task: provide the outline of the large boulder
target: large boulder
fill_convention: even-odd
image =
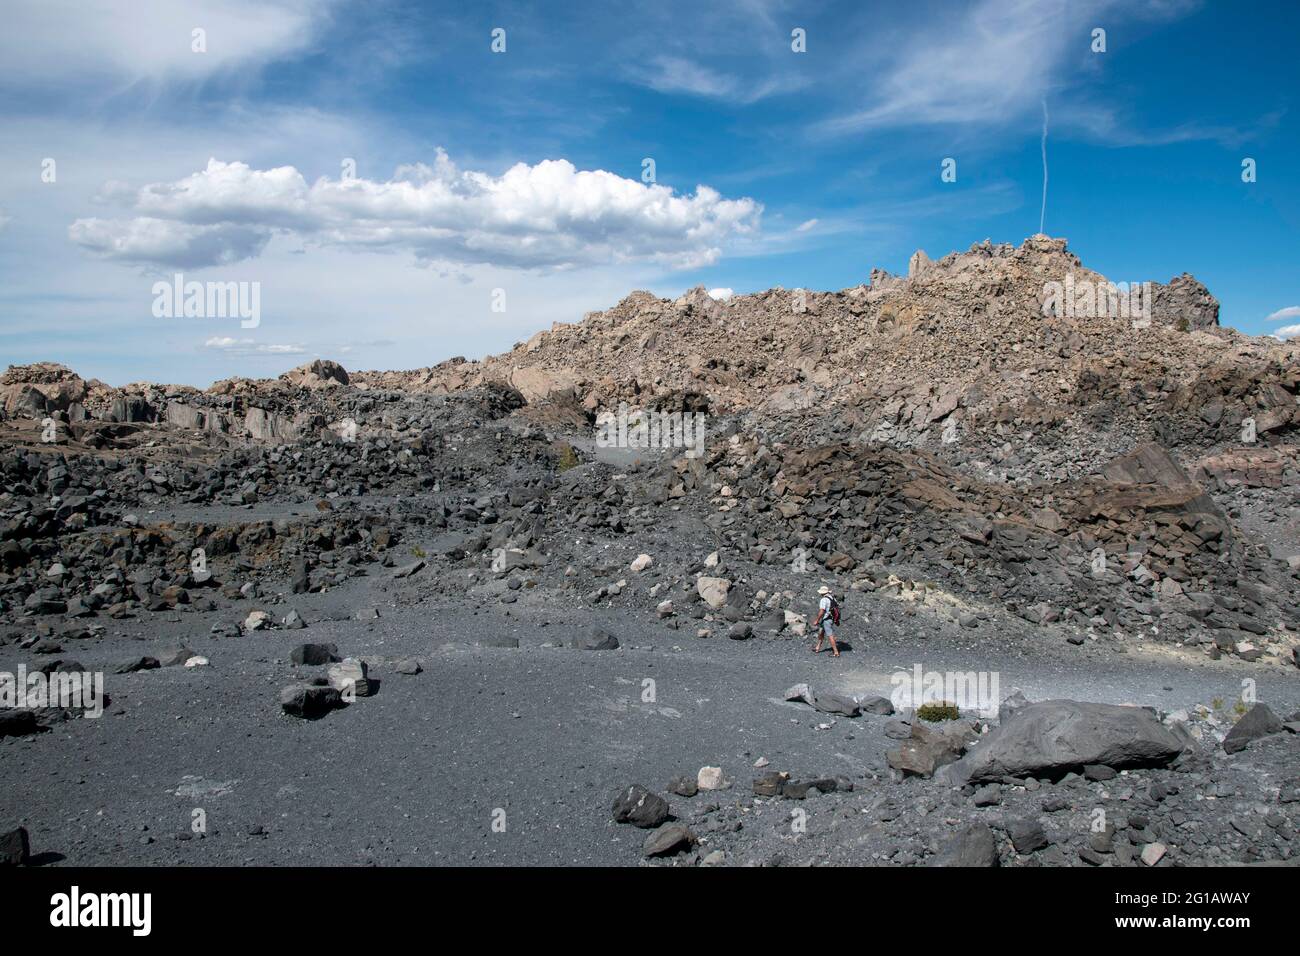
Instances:
[[[1143,708],[1065,700],[1052,700],[1027,705],[1018,709],[1013,717],[988,734],[984,741],[942,772],[941,778],[952,784],[983,783],[1007,777],[1058,777],[1089,765],[1103,765],[1115,768],[1165,765],[1182,753],[1186,740],[1164,726],[1152,711]]]
[[[1222,743],[1224,751],[1231,754],[1244,750],[1252,740],[1284,731],[1282,722],[1264,703],[1257,703],[1241,717],[1228,733]]]

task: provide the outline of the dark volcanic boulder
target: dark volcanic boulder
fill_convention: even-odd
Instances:
[[[643,843],[643,856],[648,857],[666,856],[689,849],[695,841],[695,835],[683,824],[668,824],[653,831]]]
[[[296,665],[317,666],[340,661],[337,645],[333,643],[304,643],[294,648],[291,653],[291,662]]]
[[[619,648],[619,640],[612,634],[601,627],[592,627],[586,633],[575,638],[571,642],[571,646],[576,649],[587,650],[611,650]]]
[[[658,827],[669,818],[669,806],[666,800],[639,785],[632,785],[618,795],[612,807],[614,820],[619,823],[629,823],[642,828]]]
[[[862,712],[882,716],[892,716],[895,712],[892,702],[887,698],[876,695],[871,695],[861,699],[858,703]]]
[[[1271,734],[1280,733],[1284,729],[1281,721],[1264,703],[1257,703],[1239,719],[1225,737],[1222,744],[1225,752],[1234,753],[1241,751],[1252,741]]]
[[[335,708],[343,706],[342,696],[334,687],[303,684],[286,686],[280,693],[280,701],[282,709],[287,714],[309,720],[319,719]]]
[[[999,867],[999,859],[994,835],[989,825],[978,823],[969,826],[956,836],[949,844],[944,851],[934,858],[930,865],[944,867]]]
[[[28,834],[25,828],[20,827],[0,835],[0,866],[10,866],[23,865],[27,863],[30,855],[29,840]]]
[[[1035,852],[1048,846],[1050,842],[1042,825],[1038,820],[1031,818],[1017,818],[1006,821],[1006,831],[1017,853],[1026,854]]]
[[[810,704],[817,710],[825,713],[853,718],[859,716],[861,709],[857,702],[850,698],[840,695],[825,693],[814,693]]]
[[[1117,768],[1165,765],[1184,750],[1184,741],[1144,708],[1060,700],[1033,703],[1020,708],[1012,719],[1000,725],[962,759],[944,770],[942,779],[953,784],[990,782],[1006,777],[1057,777],[1095,763]]]
[[[38,733],[43,729],[39,723],[34,711],[26,709],[0,709],[0,737],[13,736],[21,736]]]

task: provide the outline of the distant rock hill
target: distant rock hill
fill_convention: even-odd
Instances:
[[[1217,300],[1189,274],[1135,293],[1150,324],[1098,312],[1095,291],[1109,289],[1106,278],[1081,266],[1062,239],[1034,236],[1018,246],[983,243],[933,261],[918,251],[905,278],[873,269],[870,283],[836,292],[775,289],[719,301],[698,286],[674,301],[635,291],[611,309],[539,333],[507,353],[476,362],[456,359],[415,371],[354,373],[351,380],[360,387],[442,392],[498,381],[518,389],[530,403],[573,400],[589,413],[624,403],[664,408],[706,405],[714,412],[745,410],[847,414],[865,430],[917,435],[954,415],[962,423],[1063,418],[1097,406],[1115,405],[1117,413],[1147,422],[1171,415],[1198,418],[1217,436],[1227,437],[1253,415],[1262,431],[1286,429],[1296,422],[1297,346],[1219,328]],[[1074,293],[1066,304],[1050,302],[1055,287]]]
[[[11,367],[0,379],[0,403],[9,418],[53,415],[69,421],[158,422],[258,441],[290,441],[336,425],[334,392],[447,393],[489,385],[517,390],[540,421],[585,426],[598,411],[628,406],[750,414],[753,422],[833,440],[852,439],[921,448],[978,437],[995,446],[1016,428],[1055,433],[1042,469],[1068,467],[1062,441],[1081,462],[1130,450],[1145,439],[1206,449],[1252,430],[1262,440],[1283,437],[1300,422],[1300,345],[1246,336],[1218,325],[1218,303],[1203,285],[1186,273],[1162,284],[1124,276],[1133,291],[1084,267],[1061,239],[1038,235],[1017,246],[984,242],[934,261],[918,250],[905,277],[872,269],[870,283],[835,292],[779,289],[716,300],[701,286],[672,301],[635,291],[610,309],[538,333],[509,352],[475,362],[457,358],[419,370],[349,372],[336,362],[320,359],[271,380],[227,379],[205,390],[140,382],[115,389],[52,363]],[[1228,462],[1223,467],[1250,470],[1250,463]]]

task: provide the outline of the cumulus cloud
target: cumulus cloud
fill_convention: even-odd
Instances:
[[[734,297],[734,292],[732,288],[728,287],[722,287],[708,290],[708,294],[712,299],[720,301],[728,301]]]
[[[1268,315],[1265,321],[1270,322],[1281,321],[1287,319],[1292,319],[1300,317],[1300,306],[1290,306],[1279,309]],[[1300,324],[1291,324],[1277,329],[1269,334],[1273,337],[1283,341],[1300,337]]]
[[[225,223],[203,225],[149,217],[140,217],[126,220],[78,219],[69,228],[69,237],[76,243],[99,257],[140,264],[181,268],[198,268],[209,265],[228,264],[258,256],[271,236],[270,230],[254,226]]]
[[[150,184],[131,193],[115,183],[101,198],[128,204],[132,218],[79,218],[69,228],[70,239],[94,255],[129,262],[192,267],[230,263],[259,255],[273,234],[292,235],[305,242],[356,249],[411,251],[420,261],[530,269],[550,269],[633,261],[649,261],[679,269],[715,263],[729,239],[757,230],[763,207],[750,198],[726,199],[708,186],[697,186],[693,194],[678,195],[666,186],[643,183],[600,170],[580,171],[565,159],[515,165],[499,176],[458,168],[441,149],[432,165],[401,166],[391,179],[382,182],[353,177],[321,178],[310,184],[292,165],[259,171],[243,163],[210,159],[205,169],[175,182]]]

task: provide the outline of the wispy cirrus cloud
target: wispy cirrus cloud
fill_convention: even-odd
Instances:
[[[1145,147],[1202,141],[1216,142],[1226,147],[1235,147],[1252,138],[1261,131],[1276,128],[1285,114],[1280,110],[1270,111],[1237,123],[1212,123],[1200,121],[1189,121],[1162,128],[1141,124],[1113,107],[1076,101],[1063,116],[1063,126],[1093,141],[1116,147],[1140,146]]]
[[[888,54],[883,70],[868,73],[869,81],[856,92],[865,105],[843,110],[813,125],[817,134],[847,134],[884,128],[958,125],[997,126],[1021,120],[1035,113],[1044,97],[1062,93],[1072,106],[1058,111],[1065,124],[1095,139],[1116,141],[1116,145],[1150,145],[1201,139],[1229,140],[1240,132],[1236,127],[1187,122],[1167,131],[1132,129],[1113,108],[1084,103],[1076,112],[1077,85],[1089,72],[1079,68],[1081,58],[1089,55],[1090,30],[1103,22],[1113,28],[1122,23],[1175,20],[1199,6],[1198,0],[994,0],[982,0],[951,16],[947,12],[903,34],[895,52]]]
[[[81,218],[68,227],[71,240],[99,258],[164,267],[226,264],[258,256],[274,234],[292,235],[307,243],[376,251],[405,250],[431,263],[483,264],[520,269],[558,269],[631,261],[647,261],[674,268],[688,268],[717,261],[726,242],[757,230],[763,206],[749,198],[727,199],[705,185],[684,196],[663,185],[641,183],[602,170],[580,171],[565,159],[516,164],[499,176],[460,169],[439,149],[433,164],[401,167],[387,182],[354,177],[321,178],[310,184],[292,165],[259,171],[245,164],[211,159],[204,170],[176,181],[150,184],[133,192],[113,183],[105,198],[124,201],[134,215],[128,218]]]
[[[223,72],[244,70],[310,49],[341,0],[130,0],[42,0],[38,3],[5,4],[4,30],[0,32],[0,60],[6,64],[0,86],[60,86],[97,82],[128,86],[135,83],[199,79]],[[203,30],[203,50],[195,50],[194,30]]]
[[[793,91],[804,84],[798,78],[787,74],[772,75],[761,78],[753,78],[718,70],[682,56],[663,55],[652,58],[645,66],[633,71],[634,80],[658,92],[727,100],[734,103],[751,104],[775,94]]]

